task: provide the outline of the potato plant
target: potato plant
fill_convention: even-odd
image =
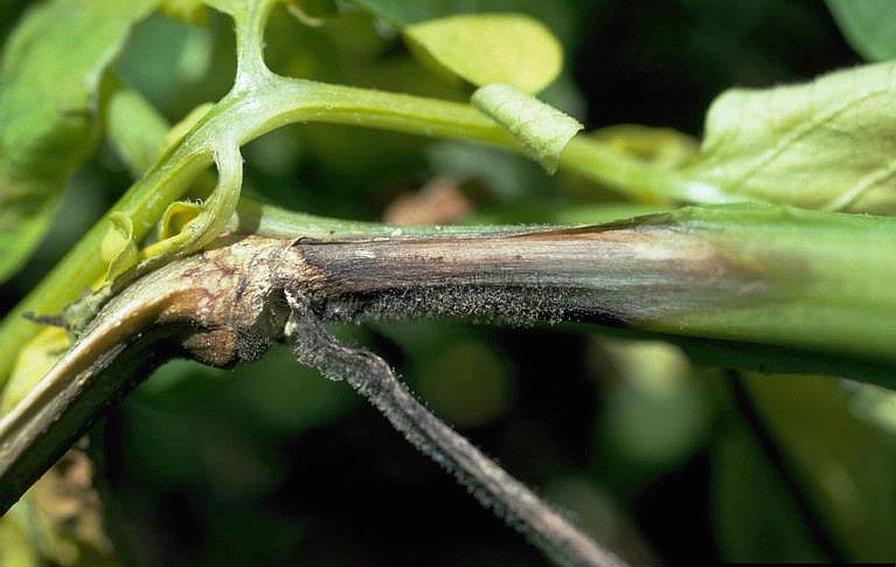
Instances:
[[[48,0],[10,3],[0,74],[0,280],[21,282],[40,244],[64,242],[61,259],[11,303],[0,327],[0,565],[154,563],[160,561],[147,534],[131,528],[111,461],[121,401],[157,369],[163,376],[176,358],[248,373],[269,348],[288,345],[297,365],[281,364],[275,372],[298,377],[300,364],[361,394],[402,436],[505,522],[556,564],[617,565],[662,562],[664,553],[627,518],[624,506],[609,507],[611,520],[589,523],[589,498],[552,504],[485,454],[415,397],[374,343],[399,343],[425,369],[428,362],[412,345],[448,353],[453,340],[474,352],[442,367],[446,387],[420,379],[421,394],[460,398],[453,420],[462,421],[503,371],[490,341],[455,340],[441,325],[483,324],[588,337],[621,376],[606,389],[608,430],[618,456],[694,452],[675,427],[708,427],[708,399],[736,416],[736,434],[717,444],[718,559],[893,560],[896,522],[892,394],[896,361],[896,222],[896,93],[893,62],[896,11],[888,2],[828,0],[830,15],[865,62],[788,84],[729,88],[707,107],[701,142],[672,129],[625,124],[587,131],[560,39],[546,22],[561,7],[517,2],[258,0]],[[412,220],[365,211],[365,192],[344,187],[362,177],[373,187],[389,178],[379,160],[393,150],[403,175],[422,155],[443,172],[402,209]],[[91,175],[134,180],[80,237],[59,238],[60,227],[77,223],[66,199]],[[155,31],[171,60],[135,48]],[[296,172],[331,171],[315,190]],[[346,158],[363,146],[373,158],[358,167]],[[467,367],[484,381],[452,382]],[[543,186],[537,199],[523,187],[535,179]],[[664,421],[671,399],[688,400]],[[758,469],[755,492],[748,481],[751,467]],[[631,405],[626,395],[658,404]],[[539,352],[559,370],[566,363]]]

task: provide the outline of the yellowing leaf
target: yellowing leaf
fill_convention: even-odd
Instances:
[[[46,327],[19,352],[9,381],[3,391],[2,403],[0,403],[0,414],[5,414],[27,394],[55,363],[71,344],[71,340],[66,330],[60,327]]]
[[[564,113],[509,85],[494,84],[477,89],[472,98],[473,104],[500,124],[518,139],[532,158],[536,160],[550,173],[555,172],[558,166],[560,154],[575,134],[583,128],[582,124]]]
[[[21,511],[24,506],[24,502],[19,502],[6,514],[0,518],[0,565],[22,567],[37,567],[41,564],[36,543],[29,538],[29,528]]]
[[[807,208],[885,213],[896,213],[896,64],[891,62],[858,67],[827,74],[809,83],[763,90],[737,89],[726,92],[713,103],[707,117],[705,138],[698,156],[681,170],[686,176],[707,182],[729,193],[776,203],[785,203]]]
[[[525,15],[492,13],[451,16],[406,26],[403,30],[406,39],[413,51],[427,61],[477,86],[499,83],[511,85],[525,92],[538,93],[557,77],[562,67],[562,47],[548,28],[538,21]]]

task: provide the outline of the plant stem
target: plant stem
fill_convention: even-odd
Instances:
[[[38,332],[41,326],[24,318],[23,314],[55,315],[99,278],[106,268],[99,252],[101,242],[112,226],[110,219],[111,214],[126,214],[133,223],[135,240],[140,241],[147,235],[170,203],[180,198],[195,178],[210,165],[218,143],[231,139],[243,144],[283,125],[309,121],[349,124],[405,132],[424,136],[483,142],[521,152],[519,144],[497,124],[468,105],[393,93],[270,76],[252,87],[243,84],[226,96],[174,147],[168,150],[146,174],[134,185],[0,324],[0,342],[4,347],[0,357],[0,386],[5,382],[19,349]],[[690,201],[696,197],[713,200],[712,190],[679,178],[673,173],[630,158],[586,137],[578,137],[571,142],[561,157],[561,167],[615,187],[637,198]],[[162,127],[150,119],[153,113],[142,111],[150,137],[157,137]],[[132,95],[123,103],[125,108],[139,106],[140,99]],[[382,228],[371,227],[371,233],[381,233]]]
[[[316,368],[325,376],[334,380],[345,380],[380,411],[399,432],[420,451],[456,477],[484,506],[510,525],[518,529],[550,557],[563,566],[623,567],[625,563],[614,554],[600,546],[568,520],[428,410],[408,392],[385,361],[371,352],[342,346],[323,326],[314,313],[307,298],[287,291],[286,296],[293,314],[288,329],[300,362]]]
[[[282,336],[287,309],[284,291],[307,296],[316,316],[324,322],[371,319],[454,317],[528,324],[540,321],[580,321],[724,342],[735,353],[751,343],[781,347],[783,357],[798,351],[875,363],[891,370],[863,380],[894,388],[896,329],[896,253],[890,245],[896,236],[896,219],[795,210],[775,207],[737,206],[705,209],[688,209],[599,226],[475,235],[369,237],[365,234],[335,239],[245,237],[164,266],[127,287],[107,305],[78,342],[0,422],[0,502],[9,506],[103,407],[132,384],[130,362],[116,363],[142,337],[154,337],[170,347],[142,342],[139,347],[166,357],[183,352],[212,365],[224,366],[259,356],[269,341]],[[156,360],[147,354],[132,360]]]

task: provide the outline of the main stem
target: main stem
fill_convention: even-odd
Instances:
[[[0,385],[5,382],[17,353],[39,330],[41,326],[23,318],[26,313],[55,315],[98,279],[105,269],[99,251],[101,242],[110,227],[110,215],[121,212],[131,218],[138,242],[146,236],[170,203],[182,197],[193,180],[212,163],[214,140],[233,139],[243,144],[287,124],[313,121],[364,126],[438,138],[474,141],[518,151],[522,148],[504,129],[469,105],[393,93],[279,77],[272,74],[253,84],[242,83],[216,105],[178,145],[171,149],[134,185],[0,324]],[[579,137],[572,140],[560,160],[560,166],[596,181],[610,185],[638,199],[725,201],[725,196],[711,188],[623,155],[592,139]]]

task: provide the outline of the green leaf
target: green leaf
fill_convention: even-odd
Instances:
[[[122,48],[132,25],[149,13],[159,0],[57,0],[34,7],[25,17],[8,41],[0,66],[0,282],[18,269],[38,243],[47,228],[64,184],[94,148],[99,132],[97,117],[99,90],[104,71]]]
[[[828,6],[844,35],[853,48],[866,59],[879,61],[896,58],[896,3],[891,0],[826,0]]]
[[[847,385],[827,377],[805,376],[796,379],[780,376],[750,376],[745,380],[762,419],[779,445],[792,461],[821,516],[847,553],[847,559],[859,562],[888,560],[896,555],[896,508],[892,505],[896,487],[896,446],[892,433],[866,421],[850,407],[851,390],[871,388],[853,383]]]
[[[764,90],[736,89],[726,92],[714,102],[708,113],[705,138],[698,156],[681,171],[686,177],[705,182],[731,194],[776,203],[785,203],[807,208],[884,213],[896,213],[896,63],[878,63],[830,73],[808,83]]]
[[[743,563],[763,561],[778,562],[820,562],[825,558],[817,548],[782,480],[775,473],[751,432],[741,425],[722,432],[719,441],[715,444],[712,457],[712,524],[722,562]],[[781,376],[780,381],[789,379]]]
[[[424,60],[477,86],[498,83],[508,84],[528,93],[539,92],[554,80],[561,70],[563,57],[561,45],[548,28],[533,18],[519,14],[492,14],[457,15],[406,26],[403,31],[406,39],[414,52]]]
[[[521,142],[531,157],[539,162],[551,174],[556,171],[562,151],[577,132],[584,126],[568,115],[509,85],[494,84],[477,89],[472,98],[473,104],[504,127]]]

